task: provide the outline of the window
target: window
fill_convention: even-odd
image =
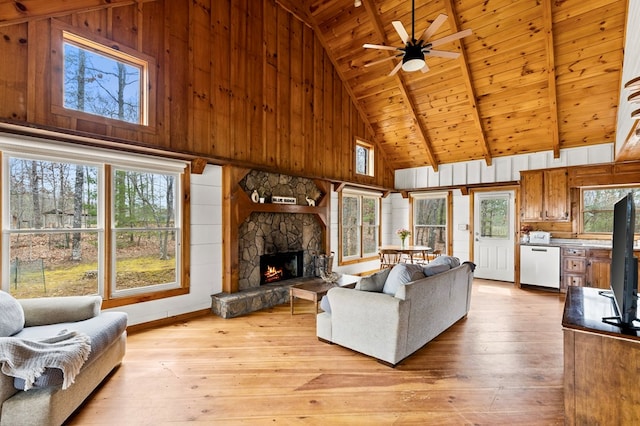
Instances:
[[[413,216],[413,244],[431,247],[434,250],[439,250],[443,253],[447,253],[448,241],[448,197],[448,193],[434,193],[430,194],[412,194]]]
[[[342,191],[340,199],[341,223],[340,231],[341,237],[341,261],[349,261],[362,259],[376,257],[379,244],[379,234],[380,196],[366,193],[360,193],[348,191]]]
[[[144,90],[148,66],[146,62],[118,51],[100,45],[63,30],[64,67],[63,96],[64,107],[75,110],[132,123],[141,124],[146,124],[144,97]]]
[[[180,204],[184,163],[163,159],[111,153],[107,151],[65,146],[59,144],[0,139],[4,172],[2,178],[3,199],[2,289],[22,298],[67,295],[100,294],[105,300],[113,300],[114,305],[135,302],[143,295],[147,299],[168,296],[167,292],[188,289],[188,283],[183,281],[181,275],[182,220]]]
[[[583,188],[581,191],[582,208],[581,225],[582,233],[605,234],[611,234],[613,230],[613,214],[614,204],[622,198],[629,192],[633,192],[636,207],[640,209],[640,188],[636,187],[609,187],[605,188]],[[636,220],[635,229],[635,234],[640,234],[640,220]]]
[[[365,142],[360,140],[356,140],[356,148],[355,152],[356,164],[356,173],[359,174],[369,176],[374,176],[374,151],[373,146]]]
[[[154,58],[124,44],[97,35],[82,28],[69,25],[54,18],[51,22],[51,111],[54,115],[84,122],[98,123],[102,126],[112,126],[129,130],[148,132],[155,132],[156,90],[156,62]]]

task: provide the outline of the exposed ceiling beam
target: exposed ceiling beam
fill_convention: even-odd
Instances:
[[[414,100],[409,94],[406,84],[401,72],[397,72],[393,77],[396,81],[399,89],[408,107],[408,113],[416,128],[418,137],[421,143],[425,148],[429,165],[431,165],[434,171],[438,171],[438,163],[435,157],[433,148],[425,127],[421,120],[419,120],[416,114],[418,108]],[[384,31],[384,26],[381,21],[378,13],[374,12],[374,7],[371,0],[364,0],[363,4],[369,17],[380,40],[386,45],[391,45],[388,40]],[[390,70],[394,67],[390,61]]]
[[[547,62],[546,67],[547,71],[550,124],[552,142],[552,147],[554,154],[554,158],[560,158],[560,142],[558,118],[558,111],[556,87],[556,80],[555,57],[553,38],[553,26],[551,0],[543,0],[541,6],[543,10],[543,21],[545,38],[546,56]]]
[[[474,88],[469,67],[469,63],[464,46],[460,40],[457,40],[453,43],[460,52],[460,56],[459,60],[461,64],[461,70],[472,111],[472,117],[474,125],[478,132],[478,135],[484,159],[487,166],[492,165],[492,159],[488,143],[486,138],[486,134],[481,121]],[[447,14],[450,18],[451,32],[454,33],[460,31],[457,14],[455,7],[452,0],[445,0],[445,6]]]

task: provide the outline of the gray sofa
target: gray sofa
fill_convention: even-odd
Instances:
[[[340,345],[373,357],[388,365],[394,366],[433,339],[459,320],[467,316],[470,304],[474,265],[468,261],[460,265],[457,258],[443,256],[430,267],[436,271],[432,274],[426,266],[398,264],[390,271],[382,271],[361,281],[356,289],[332,288],[320,305],[326,311],[317,315],[317,336],[319,340]]]
[[[18,332],[9,332],[9,336],[31,341],[38,341],[56,336],[65,331],[75,332],[90,337],[91,351],[72,384],[63,390],[62,371],[57,368],[48,368],[36,379],[32,388],[24,391],[25,380],[0,373],[0,426],[15,425],[61,425],[80,405],[113,369],[120,364],[125,354],[127,315],[121,312],[101,312],[101,298],[97,296],[80,296],[76,297],[57,297],[19,300],[24,319],[23,328],[17,327]],[[8,325],[13,319],[4,311],[0,316],[2,323],[0,329],[6,333]],[[7,293],[0,292],[0,304],[12,303]],[[19,320],[20,311],[14,317]]]

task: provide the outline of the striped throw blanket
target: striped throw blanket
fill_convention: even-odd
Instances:
[[[16,337],[0,337],[0,355],[1,371],[6,375],[23,379],[25,383],[24,390],[29,390],[37,378],[44,373],[46,368],[57,368],[63,371],[63,389],[67,388],[73,384],[76,376],[91,352],[90,337],[83,333],[72,331],[63,330],[56,336],[51,338],[39,340],[29,340]]]

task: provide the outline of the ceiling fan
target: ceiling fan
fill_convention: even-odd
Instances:
[[[402,57],[402,59],[394,68],[389,75],[395,75],[401,67],[404,71],[411,72],[420,70],[424,73],[430,70],[425,61],[425,56],[433,56],[454,59],[458,57],[460,53],[445,51],[433,50],[434,47],[468,36],[473,32],[470,28],[433,41],[428,41],[436,32],[439,28],[447,19],[447,15],[441,14],[427,27],[420,37],[416,39],[415,34],[415,0],[412,0],[412,16],[411,39],[400,21],[393,21],[392,24],[401,39],[403,43],[405,43],[404,47],[395,47],[382,45],[368,44],[363,45],[364,48],[386,50],[400,52],[395,55],[376,61],[365,64],[365,67],[376,65],[383,62]]]

